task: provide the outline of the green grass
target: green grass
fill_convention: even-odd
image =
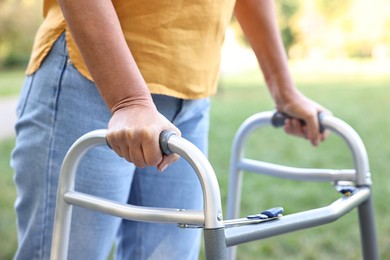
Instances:
[[[333,111],[334,115],[349,123],[360,135],[368,151],[374,183],[374,195],[379,247],[381,259],[390,259],[390,251],[388,247],[390,226],[386,220],[389,209],[386,198],[390,195],[386,183],[390,151],[387,134],[390,130],[390,123],[386,114],[390,107],[387,98],[390,93],[390,77],[383,76],[372,78],[362,75],[338,77],[300,78],[297,83],[305,94]],[[331,224],[239,246],[239,259],[328,259],[361,259],[359,230],[356,209],[352,213]],[[217,173],[222,192],[223,201],[226,201],[226,188],[228,184],[229,164],[229,152],[234,134],[242,121],[250,115],[259,111],[272,110],[273,105],[264,86],[255,87],[255,77],[248,74],[244,81],[249,82],[246,88],[238,88],[239,79],[226,80],[222,92],[213,99],[210,140],[210,159]],[[345,144],[334,134],[318,148],[313,148],[303,140],[284,135],[281,130],[266,128],[258,131],[248,140],[247,157],[293,166],[333,168],[351,168],[352,159]],[[329,183],[303,183],[250,174],[245,174],[244,179],[244,191],[242,201],[242,215],[252,214],[269,207],[283,206],[287,214],[327,205],[339,197]]]
[[[15,199],[16,193],[14,186],[12,177],[13,173],[9,166],[10,152],[14,144],[14,140],[10,139],[0,141],[0,235],[1,239],[0,248],[0,259],[12,259],[15,249],[17,243],[16,232],[16,226],[15,213],[13,209],[13,204]]]
[[[16,70],[0,70],[0,97],[9,96],[13,96],[18,95],[22,86],[24,79],[24,70],[20,69]]]
[[[338,75],[320,75],[297,76],[297,83],[305,94],[330,109],[335,115],[350,124],[360,135],[367,148],[374,184],[373,186],[380,259],[390,259],[390,222],[386,219],[390,212],[388,201],[390,191],[387,187],[390,152],[389,140],[390,124],[387,113],[390,109],[390,104],[387,100],[390,95],[390,76],[369,77],[365,75],[346,76]],[[218,177],[222,193],[223,207],[225,206],[228,182],[230,153],[233,136],[242,121],[256,112],[273,109],[273,105],[259,74],[248,71],[246,75],[223,77],[219,94],[212,98],[210,142],[210,160]],[[239,259],[361,259],[360,239],[356,209],[349,214],[331,224],[324,226],[292,233],[239,246]],[[257,131],[250,139],[247,154],[252,158],[259,159],[293,166],[335,168],[351,168],[351,157],[345,144],[335,135],[331,135],[329,139],[318,148],[312,148],[306,141],[284,135],[282,130],[269,128]],[[242,215],[258,212],[268,207],[283,206],[287,214],[328,205],[339,196],[329,183],[305,183],[283,180],[247,173],[244,178],[244,190],[242,206]],[[14,140],[5,140],[0,142],[0,204],[1,210],[0,237],[4,238],[0,244],[0,259],[10,259],[16,246],[15,216],[12,207],[15,196],[15,191],[12,180],[12,172],[9,167],[9,156]],[[6,76],[0,73],[0,89]]]

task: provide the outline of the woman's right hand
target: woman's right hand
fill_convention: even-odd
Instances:
[[[157,166],[159,171],[163,171],[170,165],[180,158],[177,154],[165,155],[162,154],[159,143],[159,136],[162,131],[167,130],[171,130],[180,136],[180,130],[177,128],[162,115],[157,110],[154,105],[146,102],[138,104],[133,104],[119,109],[114,112],[108,126],[107,140],[112,149],[120,156],[139,167],[153,166]]]

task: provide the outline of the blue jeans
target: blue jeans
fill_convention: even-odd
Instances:
[[[17,137],[11,160],[15,173],[14,179],[17,191],[16,208],[19,246],[14,259],[49,259],[58,179],[61,164],[67,150],[78,137],[92,130],[106,128],[111,115],[93,83],[81,76],[69,60],[63,34],[56,42],[50,53],[36,73],[27,77],[21,95],[17,111],[19,118],[16,125]],[[158,172],[155,167],[137,168],[118,156],[111,150],[106,147],[98,147],[87,153],[79,167],[76,180],[76,190],[114,200],[135,205],[178,208],[201,209],[203,201],[199,181],[189,164],[181,159],[162,173]],[[180,229],[174,224],[145,223],[125,220],[76,207],[73,211],[69,251],[69,259],[107,259],[114,242],[116,241],[116,259],[198,259],[201,234],[199,230]],[[188,139],[206,153],[209,118],[209,99],[186,100],[160,95],[153,95],[153,99],[159,111],[180,129],[184,138]]]

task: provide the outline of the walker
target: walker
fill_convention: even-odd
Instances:
[[[341,137],[347,144],[353,156],[354,169],[335,170],[331,169],[313,169],[290,167],[253,160],[245,158],[243,150],[246,144],[246,140],[255,129],[270,125],[283,126],[285,117],[281,114],[270,111],[256,114],[244,121],[237,132],[234,140],[231,159],[227,211],[227,220],[223,219],[219,185],[213,169],[206,157],[190,142],[170,132],[163,132],[160,136],[160,143],[163,153],[176,153],[185,159],[195,171],[200,181],[203,193],[204,209],[200,210],[143,207],[120,203],[79,192],[74,190],[75,176],[79,161],[88,150],[100,145],[106,145],[106,130],[98,130],[87,133],[78,139],[69,150],[62,165],[59,182],[51,252],[51,259],[67,260],[68,247],[72,209],[73,205],[86,208],[130,220],[165,223],[177,223],[180,228],[203,228],[204,232],[205,259],[235,259],[235,246],[240,244],[307,228],[323,225],[334,221],[346,214],[356,207],[358,208],[361,238],[362,254],[365,260],[379,260],[377,245],[371,186],[372,185],[367,154],[363,143],[358,134],[347,124],[338,118],[328,115],[320,115],[320,121],[321,127],[328,129]],[[266,210],[258,214],[250,215],[245,218],[238,218],[240,202],[241,184],[243,170],[283,178],[306,181],[321,181],[333,182],[336,188],[341,193],[341,198],[327,206],[288,215],[283,215],[283,208],[278,207]]]

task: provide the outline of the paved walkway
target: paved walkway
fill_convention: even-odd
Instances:
[[[7,138],[15,136],[14,125],[16,121],[17,116],[16,115],[16,108],[18,100],[18,98],[16,97],[0,97],[0,139]]]

